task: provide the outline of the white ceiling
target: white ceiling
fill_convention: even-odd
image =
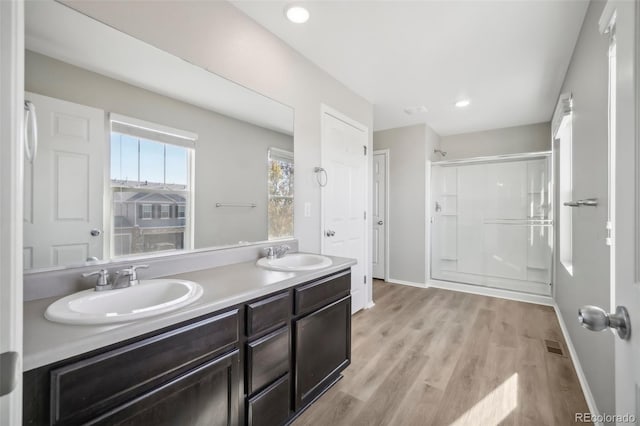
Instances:
[[[374,104],[374,125],[377,130],[427,122],[440,136],[548,121],[551,117],[588,5],[587,0],[425,1],[303,1],[312,16],[306,24],[294,24],[286,20],[283,11],[287,1],[232,1],[233,4],[355,92]],[[427,106],[429,112],[407,115],[403,110],[407,107]],[[465,109],[455,109],[454,103],[465,96],[473,103]]]

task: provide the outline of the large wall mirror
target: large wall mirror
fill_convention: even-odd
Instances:
[[[26,3],[25,99],[35,107],[38,132],[36,148],[32,129],[27,135],[30,158],[25,159],[24,234],[24,266],[31,271],[106,262],[110,260],[244,244],[293,236],[293,109],[281,104],[129,36],[52,0]]]

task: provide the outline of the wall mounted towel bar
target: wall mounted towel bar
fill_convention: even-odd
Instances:
[[[245,207],[254,208],[258,206],[254,203],[216,203],[216,208],[223,207]]]

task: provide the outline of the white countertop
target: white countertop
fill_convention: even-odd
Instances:
[[[200,284],[204,290],[203,296],[191,305],[172,312],[136,321],[105,325],[72,325],[50,322],[44,318],[45,308],[59,297],[30,301],[24,303],[24,344],[23,371],[30,370],[138,336],[194,318],[211,313],[348,268],[357,262],[352,259],[329,256],[334,263],[329,267],[313,271],[293,272],[280,272],[266,270],[256,266],[254,261],[235,264],[175,275],[165,278],[176,278],[194,281]]]

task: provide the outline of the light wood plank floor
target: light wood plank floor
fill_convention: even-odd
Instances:
[[[574,412],[589,412],[553,308],[543,306],[437,289],[423,289],[374,281],[374,308],[354,315],[352,326],[352,364],[344,371],[344,378],[325,394],[296,421],[294,425],[474,425],[555,425],[562,426],[574,424]],[[547,351],[547,346],[557,346],[552,342],[558,342],[563,355]]]

